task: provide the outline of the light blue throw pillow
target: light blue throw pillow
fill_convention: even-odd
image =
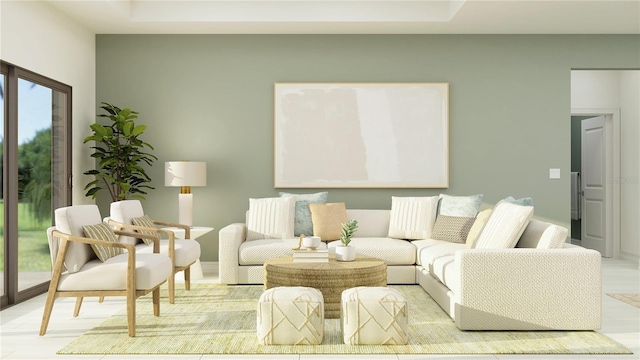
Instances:
[[[451,196],[444,194],[440,194],[440,198],[438,208],[438,215],[466,217],[476,217],[482,202],[483,194],[479,194],[467,196]]]
[[[282,197],[295,196],[296,198],[295,210],[294,235],[298,236],[302,234],[309,236],[313,236],[313,228],[311,214],[308,205],[311,204],[326,204],[328,196],[328,192],[322,192],[311,194],[297,194],[281,192],[278,194]]]
[[[509,196],[502,200],[504,200],[504,201],[518,205],[527,206],[533,206],[533,201],[531,197],[526,197],[518,199],[516,199],[512,196]]]

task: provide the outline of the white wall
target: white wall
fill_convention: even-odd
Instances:
[[[640,71],[636,70],[606,71],[595,70],[591,71],[571,71],[571,109],[620,109],[620,179],[609,179],[609,181],[620,183],[620,246],[617,250],[622,258],[638,260],[640,256],[640,204],[640,146],[638,141],[640,133],[640,105],[638,101],[640,97]]]
[[[72,86],[73,158],[73,200],[76,204],[93,202],[84,196],[83,186],[91,179],[81,174],[86,170],[94,168],[88,145],[82,143],[82,139],[89,135],[89,125],[96,120],[95,93],[95,34],[61,13],[46,2],[40,1],[1,1],[0,16],[0,57],[5,61]]]

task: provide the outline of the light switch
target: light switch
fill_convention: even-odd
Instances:
[[[560,179],[560,169],[556,168],[552,168],[550,169],[549,170],[549,178],[552,179]]]

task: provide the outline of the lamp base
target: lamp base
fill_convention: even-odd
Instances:
[[[193,224],[193,194],[189,193],[190,194],[179,194],[178,215],[178,223],[185,225],[192,226]]]

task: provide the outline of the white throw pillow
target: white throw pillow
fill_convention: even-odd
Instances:
[[[250,203],[247,224],[247,241],[263,239],[272,239],[277,238],[286,239],[294,237],[294,229],[295,207],[296,197],[278,197],[276,198],[249,199]]]
[[[420,239],[429,239],[435,222],[438,202],[438,196],[430,197],[392,197],[392,203],[390,215],[390,222],[388,236],[392,238],[413,240]]]
[[[531,206],[523,206],[506,202],[507,201],[500,201],[494,207],[490,216],[473,246],[475,248],[482,248],[486,249],[495,248],[514,248],[517,242],[533,215],[534,208]]]

